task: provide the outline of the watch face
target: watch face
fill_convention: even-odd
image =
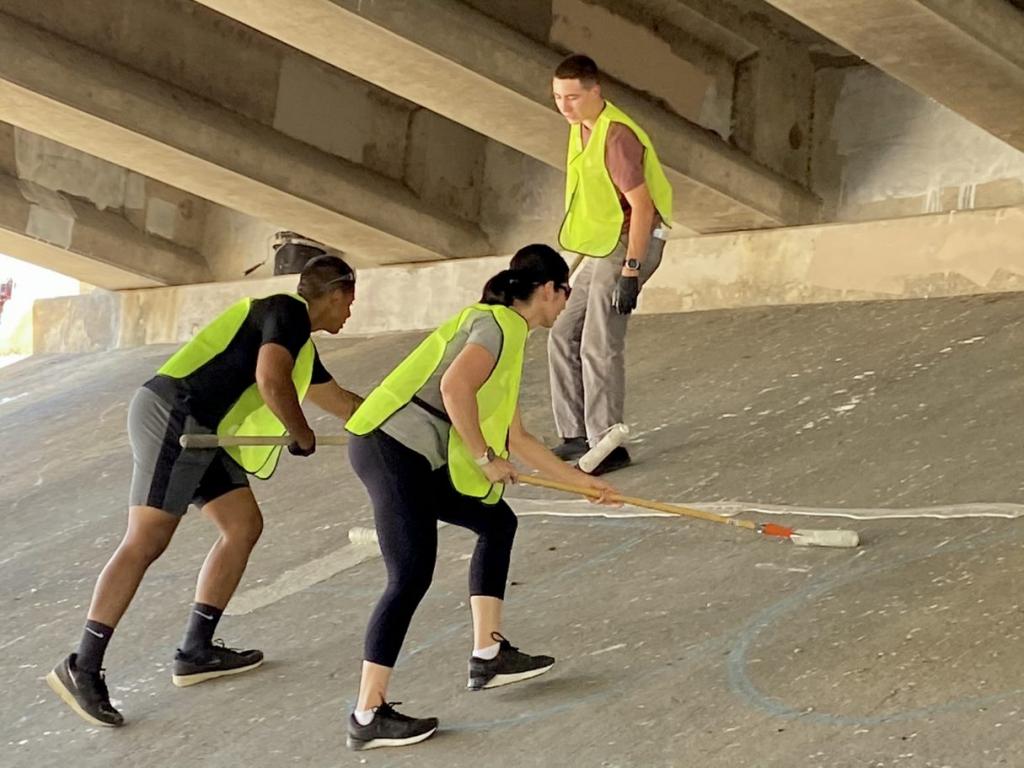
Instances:
[[[490,461],[494,461],[497,457],[497,456],[493,448],[488,447],[486,454],[487,459]]]
[[[625,264],[628,269],[639,270],[640,268],[640,262],[636,259],[627,259]]]

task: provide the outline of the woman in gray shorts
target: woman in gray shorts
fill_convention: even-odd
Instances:
[[[338,386],[320,363],[309,334],[316,329],[337,333],[348,319],[355,290],[355,274],[343,260],[310,247],[312,258],[301,273],[297,293],[239,301],[204,328],[163,365],[157,375],[139,389],[129,407],[128,430],[134,459],[127,532],[97,580],[79,648],[59,663],[47,677],[50,687],[78,714],[93,725],[123,725],[123,716],[111,705],[101,666],[109,640],[150,564],[162,554],[190,503],[197,506],[216,523],[220,534],[201,570],[183,641],[174,658],[172,682],[181,687],[254,669],[263,662],[261,650],[234,650],[213,642],[215,628],[243,573],[250,554],[262,531],[262,515],[248,484],[247,473],[269,477],[281,448],[182,450],[178,439],[184,434],[290,434],[295,440],[287,449],[294,455],[307,456],[315,451],[315,438],[300,408],[303,395],[328,412],[347,420],[361,400]]]

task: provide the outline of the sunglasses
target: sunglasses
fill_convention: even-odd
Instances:
[[[354,273],[349,273],[345,275],[331,280],[327,283],[325,287],[329,287],[336,283],[342,283],[347,282],[354,283],[356,278]]]
[[[561,283],[556,286],[556,290],[563,291],[567,300],[571,295],[572,290],[570,285],[567,283]]]

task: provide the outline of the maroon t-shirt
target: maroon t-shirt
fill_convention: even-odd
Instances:
[[[632,210],[624,194],[645,182],[643,164],[645,148],[636,135],[629,127],[621,123],[613,122],[609,127],[605,147],[605,163],[613,183],[617,190],[624,215],[623,234],[628,232]],[[592,131],[581,124],[581,134],[582,144],[585,149]]]

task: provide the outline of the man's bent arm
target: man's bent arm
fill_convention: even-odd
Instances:
[[[310,447],[313,442],[313,434],[303,413],[292,378],[294,359],[286,347],[273,343],[266,343],[260,347],[256,369],[256,382],[263,400],[285,427],[290,435],[297,440],[302,447]]]

